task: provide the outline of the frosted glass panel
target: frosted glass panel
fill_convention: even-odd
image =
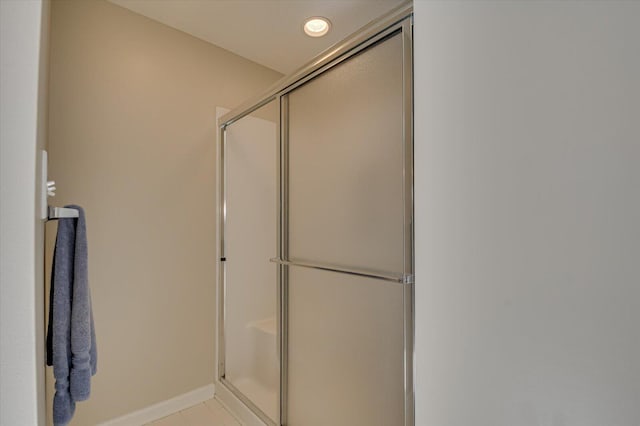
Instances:
[[[401,37],[397,35],[348,60],[297,89],[289,95],[290,180],[289,197],[289,253],[291,259],[327,263],[344,266],[399,273],[403,273],[403,193],[402,46]]]
[[[403,385],[403,289],[401,285],[374,279],[304,268],[289,267],[289,426],[395,426],[404,424]]]
[[[278,111],[273,104],[230,125],[226,132],[226,207],[227,217],[225,231],[226,259],[225,378],[273,420],[278,419],[279,393],[279,362],[277,356],[276,314],[277,304],[277,268],[268,260],[277,255],[277,158],[278,148],[277,131]]]

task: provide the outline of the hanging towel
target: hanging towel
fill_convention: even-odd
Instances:
[[[85,400],[89,398],[91,376],[97,372],[97,355],[95,333],[88,280],[88,259],[85,216],[83,209],[75,205],[64,206],[79,211],[79,218],[64,218],[59,220],[53,261],[47,345],[47,364],[53,366],[55,381],[55,392],[53,404],[53,421],[56,426],[67,425],[75,413],[75,402]]]

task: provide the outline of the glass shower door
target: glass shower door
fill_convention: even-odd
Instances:
[[[238,413],[252,425],[256,415],[268,425],[299,426],[413,426],[413,181],[411,9],[399,9],[376,26],[368,27],[298,73],[284,79],[252,106],[240,108],[221,122],[221,197],[219,307],[219,397],[242,407]]]
[[[277,125],[279,118],[278,105],[271,103],[227,126],[224,132],[223,156],[224,172],[224,200],[222,235],[224,283],[222,292],[223,322],[220,371],[221,380],[249,405],[253,406],[260,415],[275,423],[279,422],[279,369],[277,320],[278,296],[277,266],[269,261],[277,255],[277,159],[279,148]]]
[[[407,285],[404,280],[408,255],[406,229],[407,148],[405,138],[403,45],[402,32],[397,32],[309,81],[288,94],[288,260],[288,389],[287,426],[384,426],[405,424],[405,310]]]

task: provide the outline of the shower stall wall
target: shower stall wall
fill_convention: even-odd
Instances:
[[[413,214],[412,39],[411,6],[405,5],[372,23],[275,86],[269,92],[220,118],[219,164],[220,168],[218,388],[231,406],[239,401],[264,424],[296,426],[352,425],[413,425]]]

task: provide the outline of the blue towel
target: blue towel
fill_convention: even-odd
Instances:
[[[88,280],[88,258],[85,216],[83,209],[75,205],[64,206],[79,211],[79,218],[67,218],[59,220],[53,263],[47,343],[47,365],[53,365],[55,381],[55,394],[53,404],[53,421],[56,426],[68,425],[75,411],[75,402],[89,399],[91,376],[97,372],[97,357],[95,333]]]

